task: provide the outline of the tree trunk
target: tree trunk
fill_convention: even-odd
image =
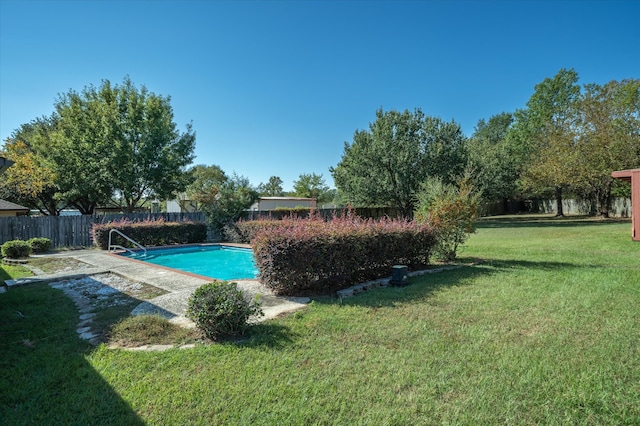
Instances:
[[[57,216],[59,215],[59,211],[55,202],[49,201],[50,202],[43,201],[44,210],[46,210],[46,214],[50,216]],[[43,213],[44,213],[43,209],[39,208],[38,209]]]
[[[556,217],[562,217],[564,216],[562,199],[562,188],[561,186],[557,186],[556,188],[555,186],[555,196],[557,211]]]
[[[92,215],[94,212],[97,203],[84,200],[85,201],[79,200],[81,201],[72,202],[71,205],[78,209],[82,215]]]
[[[598,194],[597,200],[598,204],[598,215],[604,218],[609,218],[609,214],[612,200],[611,191],[611,183],[607,184]]]

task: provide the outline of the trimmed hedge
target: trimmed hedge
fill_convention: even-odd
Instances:
[[[0,249],[2,256],[7,258],[16,259],[26,258],[30,255],[32,250],[31,246],[27,241],[19,240],[13,240],[5,242]]]
[[[144,246],[158,246],[178,244],[197,243],[205,242],[207,237],[207,225],[204,223],[182,222],[166,222],[161,218],[153,221],[133,222],[126,220],[117,221],[104,224],[94,224],[92,231],[94,244],[104,250],[108,250],[109,233],[112,229],[116,229]],[[133,245],[119,235],[114,233],[112,239],[112,243],[126,247],[133,247]]]
[[[262,283],[280,295],[326,294],[361,282],[389,275],[393,265],[402,264],[414,270],[427,267],[432,249],[436,243],[436,230],[431,226],[411,221],[383,219],[378,221],[366,220],[355,217],[340,217],[327,222],[316,219],[290,219],[250,225],[250,229],[257,230],[253,243],[253,248]]]
[[[229,242],[249,244],[253,241],[260,232],[272,229],[279,229],[285,226],[288,226],[292,218],[290,216],[288,220],[272,219],[246,220],[241,220],[235,223],[232,230],[230,229],[225,229],[225,235]]]
[[[33,253],[44,253],[48,252],[51,248],[51,240],[47,238],[30,238],[27,242],[30,246]]]

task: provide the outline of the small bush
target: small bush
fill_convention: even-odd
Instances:
[[[465,243],[471,233],[475,233],[475,221],[477,217],[477,209],[480,195],[467,179],[462,179],[458,185],[446,184],[440,178],[434,177],[424,182],[417,196],[418,204],[415,215],[417,221],[430,224],[438,230],[438,241],[434,251],[438,258],[445,261],[451,261],[456,258],[458,248]]]
[[[45,253],[49,251],[51,247],[51,240],[46,238],[32,238],[27,241],[30,246],[33,253]]]
[[[31,251],[31,246],[28,242],[21,240],[12,240],[4,243],[1,248],[1,252],[3,257],[15,259],[26,258],[30,255]]]
[[[188,308],[186,314],[207,337],[214,340],[224,336],[243,334],[249,326],[248,320],[252,316],[262,316],[263,312],[257,297],[252,301],[247,301],[242,291],[238,289],[236,283],[216,280],[198,288],[188,301]]]

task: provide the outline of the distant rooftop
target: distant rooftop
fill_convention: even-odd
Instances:
[[[14,162],[3,157],[0,157],[0,174],[2,173],[11,166]]]
[[[296,197],[291,197],[284,196],[280,197],[260,197],[261,200],[293,200],[298,201],[298,200],[302,201],[306,201],[315,200],[314,198]]]
[[[24,211],[28,212],[29,208],[4,200],[0,199],[0,211],[7,211],[5,210],[14,211],[18,210],[20,211]]]

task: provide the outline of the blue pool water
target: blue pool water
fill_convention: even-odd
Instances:
[[[251,249],[247,249],[223,246],[190,246],[184,247],[148,250],[146,256],[142,253],[127,253],[123,256],[150,263],[222,280],[243,279],[252,279],[257,277],[258,272]]]

